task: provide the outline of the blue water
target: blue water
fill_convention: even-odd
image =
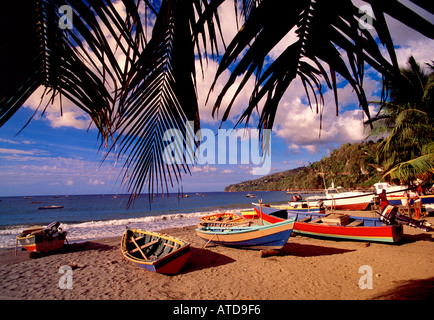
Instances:
[[[147,194],[137,198],[131,207],[127,209],[128,195],[84,195],[17,197],[0,197],[0,247],[11,247],[15,245],[15,236],[24,229],[36,225],[46,225],[55,220],[62,222],[61,227],[68,232],[68,241],[117,236],[121,235],[125,226],[150,230],[158,230],[166,228],[187,226],[197,224],[200,216],[221,212],[231,212],[235,213],[252,208],[251,203],[261,199],[265,202],[288,202],[291,196],[282,191],[253,192],[258,198],[245,197],[250,192],[209,192],[204,196],[193,193],[186,193],[189,198],[178,198],[177,194],[155,197],[150,204]],[[39,207],[53,205],[64,207],[60,209],[37,210]]]

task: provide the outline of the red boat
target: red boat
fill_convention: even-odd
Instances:
[[[33,227],[25,230],[19,235],[16,238],[22,246],[24,248],[28,251],[33,252],[47,252],[62,248],[66,239],[66,232],[62,230],[59,226],[60,222],[56,221],[51,223],[46,227],[40,226]]]
[[[259,208],[254,206],[255,210],[265,223],[273,224],[297,215],[297,219],[294,226],[293,232],[300,235],[329,238],[333,239],[352,240],[375,242],[398,243],[401,239],[403,235],[403,230],[402,225],[394,225],[386,224],[378,218],[360,217],[342,215],[341,219],[335,219],[335,222],[330,215],[319,213],[293,212],[285,210],[279,210],[271,208],[263,207],[261,212]]]

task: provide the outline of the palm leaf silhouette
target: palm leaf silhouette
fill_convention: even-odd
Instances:
[[[367,14],[360,11],[350,0],[330,1],[301,0],[296,2],[277,3],[273,1],[256,1],[254,5],[249,1],[244,1],[245,6],[249,8],[245,23],[228,47],[220,63],[212,90],[219,76],[226,70],[233,70],[229,79],[216,100],[214,106],[214,113],[222,107],[223,98],[239,76],[244,76],[235,92],[229,105],[224,107],[223,121],[227,119],[236,97],[242,90],[250,77],[255,77],[255,86],[249,103],[238,122],[248,122],[253,112],[261,100],[265,100],[258,124],[259,128],[272,128],[279,102],[294,79],[298,76],[302,82],[311,107],[315,106],[317,112],[322,113],[323,95],[322,79],[330,90],[334,91],[336,110],[338,114],[338,102],[336,74],[340,74],[352,87],[366,115],[370,117],[366,96],[363,88],[364,66],[368,64],[377,70],[385,77],[391,78],[400,76],[393,44],[384,16],[388,14],[433,39],[434,33],[432,24],[420,17],[410,9],[395,1],[367,1],[371,6],[374,15],[371,26],[387,49],[390,57],[383,57],[376,40],[365,26],[358,22]],[[268,54],[293,29],[299,37],[294,43],[290,43],[275,61],[267,63]],[[425,5],[425,9],[432,11],[432,7]]]
[[[185,121],[194,121],[196,131],[200,128],[196,91],[195,58],[199,58],[202,67],[204,58],[219,58],[218,38],[222,32],[218,9],[224,0],[122,0],[122,10],[119,3],[106,0],[35,0],[23,7],[19,2],[6,1],[0,14],[2,34],[0,100],[0,126],[10,119],[32,94],[41,86],[45,88],[44,95],[66,97],[89,115],[99,131],[102,145],[123,164],[125,183],[133,198],[141,193],[146,185],[149,195],[181,181],[182,174],[190,171],[187,164],[166,164],[162,156],[166,144],[161,138],[168,127],[185,133]],[[266,102],[259,119],[258,128],[272,128],[279,103],[284,93],[297,76],[302,82],[311,105],[322,113],[323,83],[335,93],[336,112],[338,108],[336,74],[340,75],[351,84],[359,99],[361,106],[369,116],[363,85],[364,67],[367,63],[386,77],[399,76],[394,49],[385,18],[387,14],[429,37],[434,39],[434,28],[430,23],[396,0],[368,1],[374,14],[373,28],[388,52],[388,57],[384,57],[376,40],[370,32],[360,27],[358,21],[364,15],[350,0],[328,1],[303,0],[287,2],[243,0],[239,11],[235,0],[235,10],[244,17],[244,24],[221,58],[216,80],[226,69],[231,71],[230,77],[214,104],[214,112],[225,107],[223,121],[227,119],[232,106],[248,79],[252,77],[257,81],[249,102],[238,122],[248,121],[261,100]],[[294,43],[290,43],[278,58],[269,63],[266,56],[293,29],[299,37]],[[73,11],[73,29],[60,30],[58,22],[62,15],[58,8],[67,4]],[[223,98],[239,76],[243,77],[229,106],[222,106]],[[420,1],[413,1],[426,10],[432,13],[432,6]]]

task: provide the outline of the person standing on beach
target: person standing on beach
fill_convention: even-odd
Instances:
[[[420,219],[421,217],[422,204],[422,200],[416,193],[414,197],[413,196],[414,203],[415,217],[413,218],[417,219]]]
[[[417,193],[419,196],[424,195],[423,188],[422,189],[422,184],[418,184],[417,189]]]
[[[386,191],[384,188],[381,193],[380,193],[378,197],[380,201],[380,206],[382,212],[386,206],[390,204],[387,199]]]

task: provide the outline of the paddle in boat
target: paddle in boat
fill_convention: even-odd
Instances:
[[[35,226],[25,230],[20,233],[16,238],[23,248],[30,252],[42,252],[46,253],[63,247],[67,232],[64,231],[59,227],[61,222],[55,221],[46,226]]]
[[[141,268],[159,273],[168,274],[177,274],[187,261],[190,255],[190,244],[180,239],[167,235],[162,234],[155,232],[127,228],[124,233],[121,240],[121,255],[127,260],[132,262],[137,266]]]
[[[285,245],[291,235],[296,218],[294,217],[272,225],[235,226],[229,227],[206,227],[196,228],[196,235],[203,239],[209,243],[241,248],[252,249],[274,249],[279,250]]]

